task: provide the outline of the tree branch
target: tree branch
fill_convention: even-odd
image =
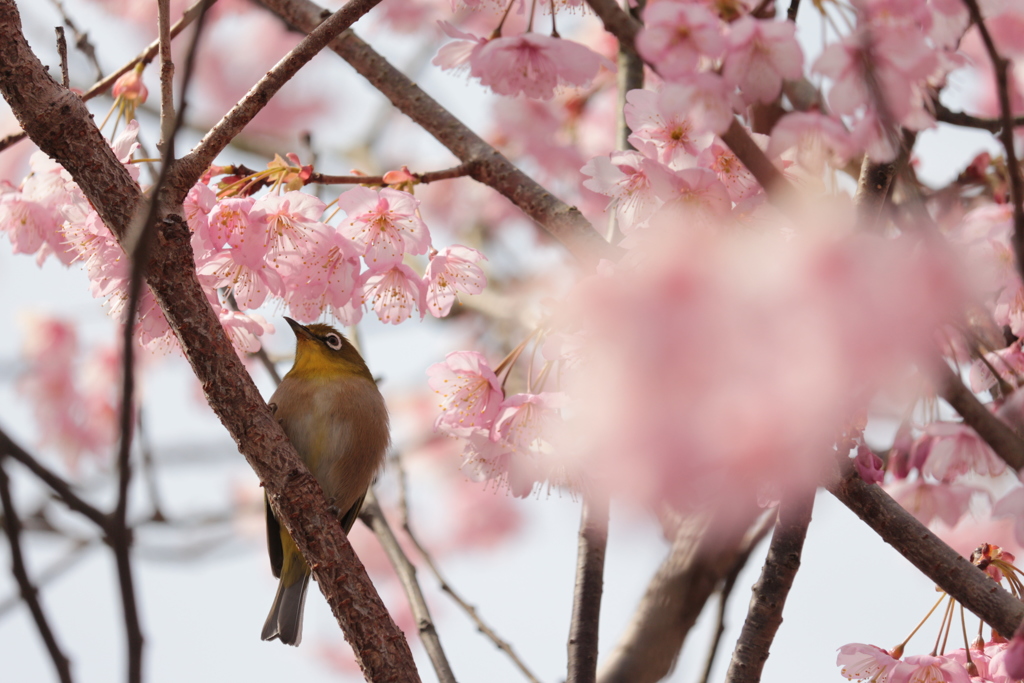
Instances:
[[[159,51],[159,40],[152,43],[136,57],[89,88],[81,97],[84,102],[94,98],[107,91],[119,77],[123,75],[140,63],[149,63]],[[186,27],[199,16],[204,3],[212,5],[217,0],[196,0],[196,2],[185,11],[180,19],[171,28],[170,33],[171,39],[176,36]],[[0,139],[0,152],[27,137],[27,133],[23,132],[11,134]]]
[[[557,199],[530,177],[518,169],[499,152],[479,137],[351,31],[332,41],[330,48],[349,63],[399,109],[451,151],[464,164],[470,164],[473,178],[491,187],[506,197],[562,244],[579,260],[586,265],[595,265],[601,258],[617,260],[622,252],[606,242],[576,208],[569,206]],[[263,4],[297,30],[308,31],[316,26],[322,9],[308,0],[260,0]]]
[[[376,498],[372,486],[367,492],[366,497],[360,516],[364,523],[373,531],[389,559],[407,596],[413,616],[416,620],[421,640],[430,658],[440,683],[455,683],[455,677],[441,645],[440,640],[418,581],[416,569],[402,549],[389,524]]]
[[[789,183],[735,118],[727,131],[720,136],[733,153],[755,177],[773,203],[784,203],[795,193]],[[621,46],[625,45],[634,52],[636,37],[642,26],[617,5],[615,0],[587,0],[588,4],[601,19],[606,30],[617,38]],[[654,70],[654,65],[648,64]]]
[[[384,176],[337,175],[329,175],[313,172],[306,184],[343,184],[386,185]],[[464,177],[471,174],[470,164],[461,164],[452,168],[422,173],[413,173],[412,175],[421,185],[442,180]]]
[[[585,496],[582,504],[578,544],[578,554],[574,598],[568,645],[568,670],[567,683],[593,683],[596,678],[598,655],[598,634],[603,582],[604,564],[608,533],[609,512],[608,500],[597,495]]]
[[[939,364],[940,395],[950,404],[970,427],[1015,471],[1020,471],[1024,466],[1024,441],[1005,423],[986,408],[951,370],[943,364]]]
[[[174,203],[179,203],[220,152],[228,145],[290,79],[340,33],[378,4],[382,0],[350,0],[344,6],[316,25],[301,42],[279,61],[203,138],[195,148],[176,163],[172,173],[171,186],[178,196],[173,197]]]
[[[830,492],[859,517],[882,538],[943,590],[1000,633],[1011,634],[1024,617],[1024,604],[1002,589],[989,576],[962,557],[937,537],[895,501],[879,486],[864,482],[849,462],[842,464],[843,474],[827,487]]]
[[[20,463],[39,479],[46,484],[69,509],[83,515],[104,531],[108,528],[109,520],[104,513],[78,496],[64,479],[52,472],[40,463],[31,455],[14,442],[4,431],[0,428],[0,457],[7,455]]]
[[[736,501],[744,509],[734,511],[729,523],[700,516],[690,517],[681,524],[668,556],[651,579],[646,592],[615,648],[603,663],[597,679],[601,683],[653,683],[665,677],[672,669],[685,639],[711,594],[751,544],[757,528],[747,531],[762,510],[746,501]]]
[[[286,438],[239,359],[198,283],[190,243],[191,236],[180,207],[163,196],[146,278],[199,381],[209,402],[266,488],[271,505],[308,562],[368,681],[419,681],[407,641],[388,614],[324,498],[321,489]],[[140,192],[95,126],[82,100],[54,83],[23,38],[19,14],[13,0],[0,0],[0,90],[31,139],[70,173],[103,220],[122,244],[140,201]]]
[[[156,148],[164,155],[176,125],[175,120],[173,93],[173,79],[175,68],[171,51],[171,42],[169,10],[169,0],[158,0],[157,4],[158,12],[158,37],[160,60],[160,82],[161,86],[160,97],[160,139]]]
[[[974,128],[988,131],[992,133],[998,133],[1004,126],[1003,119],[993,119],[977,117],[961,112],[951,111],[936,99],[933,103],[936,121],[964,127]],[[1024,126],[1024,116],[1013,117],[1012,123],[1014,127]]]
[[[397,453],[394,460],[398,471],[401,494],[400,509],[403,529],[439,583],[442,591],[448,594],[451,599],[471,618],[480,633],[492,641],[499,650],[503,651],[526,678],[532,683],[541,683],[516,654],[510,644],[498,636],[494,631],[479,615],[475,607],[463,599],[445,579],[441,574],[432,556],[419,541],[417,537],[412,531],[408,511],[406,475],[402,462],[402,455]]]
[[[760,680],[762,671],[775,635],[783,620],[782,613],[785,602],[799,566],[804,540],[811,519],[815,490],[794,495],[781,501],[779,513],[769,550],[759,580],[755,585],[748,613],[735,649],[726,678],[726,683],[755,683]]]
[[[72,683],[69,661],[57,643],[38,598],[38,591],[29,578],[24,562],[20,539],[21,527],[20,521],[13,503],[8,476],[2,465],[4,457],[0,455],[0,501],[3,511],[3,526],[11,548],[12,573],[19,587],[20,593],[30,611],[55,667],[61,683]]]
[[[969,11],[972,21],[977,27],[981,36],[992,65],[996,81],[996,90],[999,98],[1002,126],[998,135],[1003,145],[1009,178],[1010,196],[1013,207],[1014,226],[1013,243],[1018,272],[1024,275],[1024,179],[1016,154],[1014,138],[1014,122],[1009,90],[1009,72],[1012,62],[1000,55],[985,23],[976,0],[963,0]]]

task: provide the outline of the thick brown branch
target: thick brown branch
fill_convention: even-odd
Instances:
[[[987,409],[948,367],[940,366],[940,394],[958,413],[969,426],[1013,469],[1019,471],[1024,467],[1024,441],[1005,423]]]
[[[238,103],[211,129],[194,149],[175,164],[171,186],[179,193],[172,200],[179,204],[184,196],[220,153],[266,105],[273,96],[305,65],[339,34],[378,4],[382,0],[350,0],[344,6],[313,27],[305,38],[260,79]]]
[[[471,165],[472,177],[501,193],[560,242],[578,259],[585,264],[596,264],[600,258],[617,259],[621,252],[607,243],[593,228],[577,209],[560,201],[478,136],[353,33],[349,31],[333,41],[329,48],[347,61],[399,109],[451,151],[462,163]],[[287,24],[301,31],[308,31],[317,25],[322,9],[308,0],[260,0],[263,4],[280,16]]]
[[[827,487],[829,491],[910,562],[956,600],[999,632],[1011,635],[1024,616],[1024,604],[1005,591],[986,574],[958,554],[911,515],[878,486],[864,482],[852,467],[847,465],[842,476]]]
[[[658,569],[625,632],[610,655],[605,659],[598,677],[599,683],[653,683],[662,679],[669,673],[687,636],[714,590],[734,566],[736,561],[747,549],[755,532],[744,532],[761,511],[754,506],[748,504],[743,510],[735,510],[728,524],[719,524],[715,521],[693,516],[683,522],[667,558]],[[737,501],[737,506],[744,506],[743,501]]]
[[[598,635],[603,584],[604,564],[608,532],[609,512],[607,499],[596,495],[590,495],[583,500],[578,541],[578,554],[574,598],[568,645],[568,670],[567,683],[593,683],[596,678],[598,655]]]
[[[1007,170],[1009,176],[1010,198],[1013,206],[1014,226],[1013,243],[1017,264],[1018,272],[1024,274],[1024,179],[1016,153],[1014,137],[1014,119],[1010,100],[1009,83],[1009,72],[1012,65],[1010,60],[1000,55],[982,16],[977,0],[964,0],[973,22],[978,29],[991,62],[996,81],[996,89],[999,99],[1002,126],[998,134],[1004,148]]]
[[[38,598],[38,591],[29,578],[23,556],[20,537],[21,529],[20,519],[14,506],[8,477],[2,465],[4,457],[0,454],[0,503],[3,513],[3,525],[11,550],[12,573],[19,587],[20,593],[30,611],[55,667],[61,683],[72,683],[69,661],[59,646],[43,610]]]
[[[734,652],[726,678],[726,683],[755,683],[759,680],[774,637],[783,620],[782,615],[784,605],[799,566],[803,545],[813,508],[814,490],[801,494],[796,494],[782,500],[774,532],[760,577],[754,588],[749,610]]]
[[[306,558],[369,681],[419,681],[407,641],[388,614],[346,538],[337,519],[328,508],[321,489],[286,438],[239,359],[199,285],[190,245],[191,234],[181,215],[181,207],[165,201],[157,224],[146,279],[204,390],[208,401],[264,484],[276,513]],[[13,0],[0,0],[0,90],[34,143],[67,169],[118,240],[123,240],[140,201],[140,192],[97,129],[82,101],[53,82],[23,38],[19,14]]]
[[[417,578],[416,568],[402,549],[389,524],[371,488],[367,493],[365,501],[360,517],[373,531],[393,566],[409,602],[413,616],[416,620],[421,640],[429,656],[440,683],[455,683],[455,678],[443,649],[431,615]]]

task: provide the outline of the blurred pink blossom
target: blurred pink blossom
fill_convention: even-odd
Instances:
[[[486,286],[486,277],[477,263],[481,260],[486,260],[485,256],[477,250],[460,245],[452,245],[432,254],[424,276],[426,291],[426,303],[429,311],[436,317],[444,317],[448,314],[459,292],[470,294],[480,294]]]

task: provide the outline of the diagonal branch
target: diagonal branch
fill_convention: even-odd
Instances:
[[[1014,138],[1014,119],[1010,100],[1009,83],[1009,72],[1012,65],[1010,60],[1000,55],[982,16],[977,0],[963,0],[969,11],[972,21],[977,27],[991,62],[996,81],[996,89],[999,100],[1002,125],[999,134],[1004,150],[1009,178],[1010,196],[1013,207],[1014,226],[1013,243],[1018,272],[1024,274],[1024,179],[1016,153]]]
[[[329,42],[378,4],[382,0],[350,0],[341,8],[316,25],[302,41],[278,62],[204,137],[195,149],[176,163],[173,171],[172,186],[179,194],[174,199],[175,203],[180,203],[186,194],[219,154],[263,108],[276,93],[305,65],[315,56],[320,53]]]
[[[455,678],[443,649],[430,612],[416,576],[416,569],[402,549],[387,520],[371,486],[367,493],[360,517],[374,533],[388,557],[404,589],[419,630],[420,637],[430,658],[440,683],[455,683]]]
[[[32,584],[25,567],[20,539],[21,523],[13,503],[8,476],[2,465],[4,458],[0,454],[0,501],[3,513],[3,525],[11,550],[12,572],[17,583],[22,597],[30,611],[55,667],[61,683],[72,683],[69,661],[59,646],[39,601],[37,588]]]
[[[941,385],[939,393],[960,415],[967,424],[1014,470],[1019,471],[1024,467],[1024,440],[998,417],[987,409],[949,368],[942,363],[938,364]]]
[[[419,681],[408,643],[391,618],[347,540],[337,519],[329,510],[322,491],[285,436],[235,352],[199,284],[190,245],[191,235],[182,215],[182,206],[163,198],[145,278],[200,383],[208,401],[264,485],[274,510],[307,560],[368,681]],[[103,220],[122,244],[141,199],[139,190],[95,126],[82,100],[55,84],[23,38],[19,13],[13,0],[0,1],[0,91],[33,141],[70,173]]]
[[[594,265],[602,258],[617,260],[622,252],[607,243],[575,207],[571,207],[559,200],[466,126],[351,31],[332,41],[330,48],[349,63],[400,110],[446,147],[464,164],[470,165],[474,179],[491,187],[506,197],[563,245],[583,264]],[[323,9],[308,0],[261,0],[261,2],[297,30],[308,31],[317,25]]]
[[[860,518],[882,538],[943,590],[1000,633],[1011,635],[1024,617],[1024,604],[997,585],[989,576],[966,560],[942,541],[895,501],[879,486],[863,481],[849,462],[845,462],[842,475],[827,487],[830,492]]]
[[[108,528],[109,521],[106,515],[98,509],[85,501],[76,494],[69,483],[59,476],[51,471],[13,441],[4,431],[0,428],[0,456],[9,456],[23,465],[33,474],[50,488],[69,509],[83,515],[103,530]]]
[[[778,518],[760,578],[754,587],[750,606],[726,676],[726,683],[755,682],[759,681],[775,635],[782,622],[782,610],[800,564],[800,559],[807,529],[811,519],[815,490],[786,497],[781,501]]]

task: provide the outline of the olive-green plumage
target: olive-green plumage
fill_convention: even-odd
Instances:
[[[330,505],[337,509],[346,533],[351,529],[373,477],[382,464],[389,441],[388,417],[384,401],[367,366],[353,345],[333,327],[320,324],[304,326],[285,318],[294,331],[297,341],[294,365],[269,401],[284,431],[323,489]],[[279,639],[288,645],[298,645],[301,639],[302,617],[306,590],[311,572],[287,531],[281,526],[268,504],[267,509],[268,545],[273,573],[281,582],[262,632],[263,640]]]

